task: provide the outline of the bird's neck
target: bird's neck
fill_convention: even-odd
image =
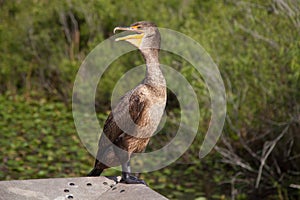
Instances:
[[[142,54],[145,60],[146,64],[146,76],[143,82],[144,82],[144,84],[150,85],[154,87],[158,87],[160,86],[165,87],[166,85],[165,79],[161,70],[160,67],[158,56],[159,52],[158,49],[144,49],[143,51],[142,49]]]

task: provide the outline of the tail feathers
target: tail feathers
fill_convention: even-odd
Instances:
[[[100,175],[103,171],[103,169],[99,169],[95,168],[86,176],[100,176]]]

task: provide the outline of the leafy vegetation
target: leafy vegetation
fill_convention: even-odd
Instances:
[[[38,178],[49,177],[63,177],[74,176],[85,173],[89,170],[93,162],[89,157],[84,148],[80,143],[79,139],[75,133],[75,128],[72,122],[72,114],[63,103],[55,102],[50,102],[42,98],[38,100],[27,100],[21,96],[0,96],[1,118],[0,124],[1,128],[1,140],[0,144],[1,156],[1,167],[0,176],[1,180],[20,179]]]
[[[0,130],[2,139],[0,141],[0,180],[80,176],[86,175],[93,165],[93,159],[80,142],[73,122],[71,106],[71,95],[76,73],[85,56],[99,43],[113,34],[112,31],[115,26],[126,25],[142,20],[153,21],[159,26],[179,31],[199,42],[210,54],[219,67],[226,89],[228,112],[222,138],[216,148],[205,158],[201,160],[197,157],[202,137],[208,126],[210,118],[209,96],[200,74],[196,73],[188,62],[166,52],[161,52],[161,62],[172,67],[183,74],[194,88],[200,100],[199,105],[202,113],[199,130],[199,136],[189,150],[175,163],[161,170],[141,175],[154,189],[172,199],[200,199],[204,197],[211,199],[300,199],[300,136],[300,5],[298,0],[262,0],[247,1],[243,0],[203,1],[190,0],[154,1],[110,1],[98,0],[38,1],[34,0],[12,1],[0,0]],[[101,124],[110,110],[110,96],[116,83],[123,73],[135,66],[143,64],[142,58],[136,51],[115,61],[105,73],[101,83],[106,86],[97,89],[96,107]],[[176,129],[175,123],[167,123],[162,131],[168,136],[154,137],[148,149],[156,148],[168,141]],[[180,119],[178,102],[175,96],[169,91],[167,113],[172,122]],[[115,170],[107,170],[105,175],[119,175]]]

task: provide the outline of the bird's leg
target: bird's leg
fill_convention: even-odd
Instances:
[[[131,175],[130,165],[130,161],[129,159],[126,163],[122,164],[122,178],[121,182],[123,182],[129,184],[142,184],[147,185],[144,180],[139,179],[136,177]]]

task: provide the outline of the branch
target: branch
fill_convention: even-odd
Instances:
[[[67,38],[68,43],[71,43],[72,41],[71,33],[70,32],[67,21],[66,16],[64,12],[62,12],[58,15],[60,16],[60,21],[63,26],[66,38]]]
[[[300,185],[294,184],[290,184],[289,187],[293,188],[298,189],[300,190]]]
[[[286,126],[286,128],[282,131],[280,135],[272,141],[268,141],[264,143],[264,145],[261,159],[261,163],[259,168],[258,175],[256,181],[255,188],[258,188],[260,182],[263,169],[264,166],[266,161],[270,154],[271,153],[278,142],[285,134],[288,131],[289,127],[290,126]]]
[[[240,167],[252,172],[256,172],[255,171],[248,163],[244,163],[240,157],[236,154],[233,151],[218,147],[219,146],[215,146],[214,149],[221,154],[224,158],[223,157],[223,162],[226,163],[233,165],[240,166]]]
[[[274,2],[282,12],[285,15],[290,18],[290,19],[296,28],[299,29],[300,27],[300,23],[299,14],[300,10],[299,3],[297,0],[293,1],[294,0],[274,0]]]
[[[240,29],[249,34],[255,38],[259,40],[265,41],[266,42],[271,45],[271,46],[277,50],[279,50],[279,45],[274,41],[261,35],[255,31],[248,29],[242,25],[235,21],[235,23]]]
[[[234,200],[235,200],[235,196],[238,194],[236,189],[235,188],[235,183],[238,176],[242,174],[239,172],[234,176],[232,177],[231,182],[231,199]]]

